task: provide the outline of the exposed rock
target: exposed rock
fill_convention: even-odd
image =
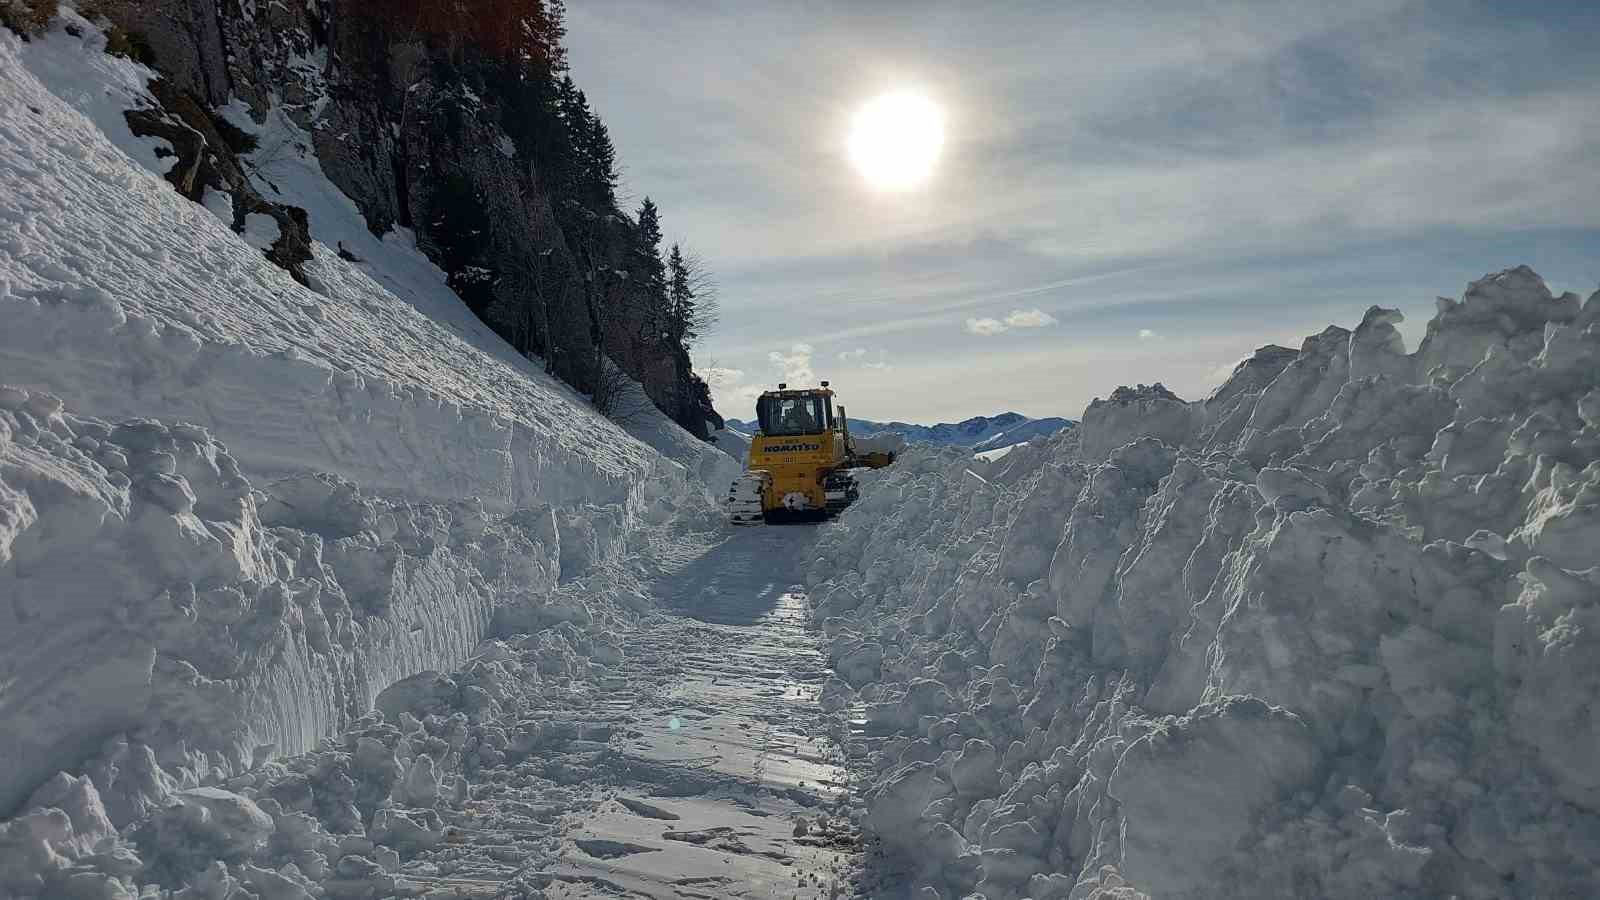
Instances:
[[[277,225],[278,236],[265,251],[266,257],[304,284],[308,282],[303,266],[311,257],[309,223],[303,208],[269,202],[260,195],[242,168],[237,155],[246,149],[239,143],[238,132],[196,99],[167,79],[157,77],[148,87],[160,106],[127,111],[125,117],[133,134],[161,138],[171,145],[178,159],[166,177],[180,193],[196,203],[205,202],[207,191],[218,191],[231,197],[232,221],[227,223],[235,232],[244,233],[249,216],[268,216]],[[223,130],[235,138],[231,145]]]

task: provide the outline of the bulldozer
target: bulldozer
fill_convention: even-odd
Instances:
[[[764,392],[755,405],[760,430],[752,436],[746,472],[731,484],[727,500],[731,522],[744,525],[834,517],[858,499],[858,486],[852,470],[885,467],[894,462],[894,452],[859,451],[850,435],[844,407],[834,405],[835,392],[822,380],[820,388],[791,389],[780,383],[777,390]]]

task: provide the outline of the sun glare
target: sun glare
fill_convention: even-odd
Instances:
[[[944,117],[938,106],[926,96],[913,92],[903,91],[880,95],[863,105],[855,115],[848,143],[849,156],[856,169],[875,188],[896,191],[906,190],[924,183],[932,173],[942,149],[944,138]]]

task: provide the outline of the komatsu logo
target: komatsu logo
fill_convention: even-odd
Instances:
[[[821,449],[821,444],[794,443],[789,444],[773,445],[765,448],[767,452],[796,452],[817,451]]]

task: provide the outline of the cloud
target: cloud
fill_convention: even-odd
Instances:
[[[1014,310],[1002,320],[987,317],[966,319],[965,330],[970,333],[982,336],[993,336],[1015,329],[1027,329],[1045,327],[1059,323],[1054,316],[1035,307],[1029,310]]]
[[[1138,339],[1142,341],[1148,341],[1157,339],[1161,336],[1154,331],[1148,328],[1141,328],[1138,332]]]
[[[997,335],[1009,330],[1005,323],[993,318],[967,318],[965,324],[965,330],[972,334],[983,336]]]
[[[762,386],[745,382],[746,372],[740,369],[713,365],[699,370],[700,375],[710,388],[714,402],[725,408],[732,406],[749,407],[763,392]],[[742,408],[730,414],[739,417],[748,410]]]
[[[698,370],[702,379],[714,390],[734,387],[743,381],[745,372],[739,369],[712,365]]]
[[[838,359],[843,363],[854,363],[866,368],[881,371],[888,371],[894,368],[888,361],[887,351],[882,348],[871,351],[861,346],[852,350],[843,351],[838,354]],[[874,358],[869,360],[869,354]]]
[[[1053,316],[1036,308],[1029,310],[1014,310],[1005,318],[1005,324],[1011,328],[1038,328],[1056,324],[1058,320]]]
[[[808,385],[816,381],[816,376],[812,367],[814,348],[808,343],[795,343],[786,351],[772,351],[768,353],[768,360],[772,367],[781,373],[783,382],[795,385]]]

